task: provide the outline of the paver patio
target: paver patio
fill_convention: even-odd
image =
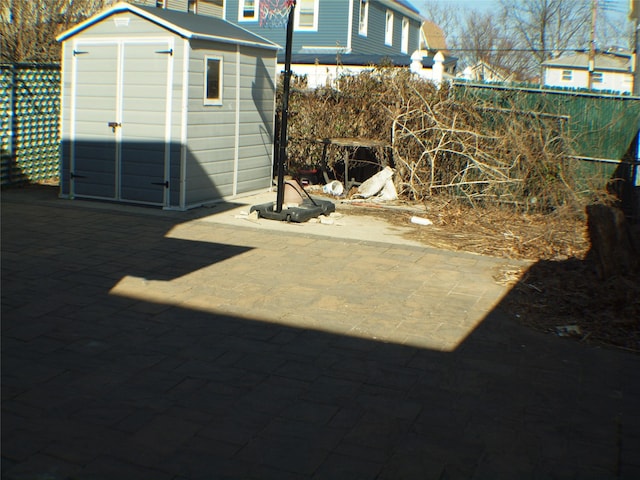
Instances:
[[[200,211],[183,213],[59,200],[51,193],[25,189],[2,192],[2,478],[15,479],[441,479],[640,478],[640,356],[620,351],[592,348],[529,330],[515,323],[499,304],[509,289],[492,280],[506,260],[395,243],[308,235],[304,229],[277,230],[228,224]]]

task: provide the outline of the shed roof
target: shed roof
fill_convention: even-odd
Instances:
[[[56,37],[57,41],[63,41],[114,14],[125,12],[130,12],[141,17],[185,38],[231,43],[275,50],[279,50],[280,46],[239,26],[217,17],[197,15],[190,13],[152,7],[132,5],[124,2],[120,2],[80,23]]]

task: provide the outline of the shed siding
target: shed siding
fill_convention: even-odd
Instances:
[[[214,197],[223,197],[269,187],[271,181],[274,103],[275,99],[274,74],[275,52],[241,46],[238,53],[235,46],[218,44],[215,50],[210,50],[211,45],[193,41],[189,64],[190,78],[188,108],[188,145],[187,182],[189,186],[186,201],[187,205],[192,205],[212,198],[212,191],[216,190]],[[222,57],[223,81],[223,96],[222,105],[204,105],[204,60],[206,56]],[[238,161],[236,165],[236,134],[238,145]],[[236,96],[239,91],[240,101],[236,102]]]
[[[120,109],[117,104],[122,103],[122,127],[116,128],[123,138],[122,155],[127,164],[117,165],[117,155],[103,148],[102,158],[92,166],[98,174],[104,169],[105,179],[94,196],[144,202],[155,187],[148,186],[169,179],[168,206],[186,208],[227,196],[268,188],[271,182],[273,133],[275,102],[275,50],[257,48],[200,40],[188,40],[131,12],[119,12],[86,27],[63,42],[63,93],[61,131],[62,136],[61,165],[62,195],[70,194],[71,155],[74,139],[99,135],[95,142],[115,146],[117,137],[107,126],[108,121],[121,121],[112,114]],[[205,57],[216,57],[222,60],[222,100],[220,105],[204,105]],[[75,46],[102,53],[100,57],[87,54],[84,58],[94,58],[83,71],[82,84],[83,108],[73,110],[74,75],[73,66],[83,55],[73,56]],[[118,186],[110,187],[113,177],[121,184],[122,196],[118,196]]]
[[[210,42],[192,41],[189,60],[188,113],[187,119],[188,137],[187,143],[188,151],[186,170],[186,180],[188,187],[186,194],[186,204],[190,205],[216,198],[233,195],[233,171],[235,136],[235,101],[236,77],[235,46],[220,44],[214,51]],[[222,58],[222,105],[204,105],[205,58],[207,55]]]
[[[155,126],[155,138],[160,138],[150,149],[161,154],[165,151],[165,126],[170,133],[169,158],[169,169],[170,205],[179,206],[180,171],[180,141],[182,82],[182,70],[184,51],[182,40],[167,30],[128,12],[115,14],[91,26],[64,42],[63,97],[61,169],[61,194],[69,195],[70,147],[72,137],[78,140],[85,138],[88,133],[97,129],[96,121],[106,132],[105,116],[97,113],[115,111],[115,99],[113,94],[106,94],[107,88],[102,82],[114,82],[112,75],[117,69],[116,45],[121,45],[127,60],[123,80],[125,84],[128,101],[125,107],[123,123],[134,121],[138,126],[133,136],[125,137],[125,142],[146,142],[145,127]],[[72,67],[74,62],[73,49],[91,51],[91,55],[97,54],[100,45],[111,46],[110,55],[102,59],[92,68],[90,77],[75,79],[82,87],[84,104],[91,105],[91,109],[75,110],[75,134],[72,130]],[[154,60],[145,56],[161,57],[168,54],[156,53],[167,49],[165,45],[172,50],[172,72],[167,72],[164,68],[160,75],[149,75]],[[171,102],[170,107],[169,126],[165,125],[165,106],[153,107],[160,112],[151,112],[149,106],[152,99],[157,97],[164,100],[168,96]],[[166,86],[168,80],[173,90],[167,95]],[[82,61],[86,59],[83,54],[79,54],[77,60]],[[140,47],[150,43],[155,44],[146,49]],[[136,195],[123,192],[124,197]],[[164,181],[154,177],[153,181]],[[105,195],[106,191],[98,196],[114,196]],[[109,161],[105,157],[105,166]]]
[[[239,122],[239,159],[237,178],[237,193],[243,193],[269,187],[271,182],[273,145],[275,93],[274,65],[275,57],[265,58],[258,49],[245,47],[240,49],[240,83]]]

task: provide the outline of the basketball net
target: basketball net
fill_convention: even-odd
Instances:
[[[260,26],[267,28],[280,28],[286,26],[290,9],[295,5],[295,0],[260,0],[259,6],[260,20]]]

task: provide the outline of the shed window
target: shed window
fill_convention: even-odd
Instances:
[[[402,27],[401,48],[401,52],[404,53],[408,53],[409,45],[409,21],[406,17],[402,19]]]
[[[319,4],[318,0],[298,0],[295,12],[295,18],[294,25],[296,30],[317,30],[318,26],[318,12]]]
[[[206,64],[205,77],[205,104],[210,105],[220,105],[222,102],[222,59],[218,58],[208,58],[205,59]]]
[[[369,0],[360,0],[359,17],[359,34],[367,37],[368,22]]]
[[[254,21],[258,19],[259,0],[240,0],[239,5],[239,14],[238,21]]]
[[[571,81],[572,79],[572,70],[563,70],[562,73],[562,80],[565,81]]]
[[[392,11],[388,10],[386,11],[385,28],[385,44],[391,46],[393,42],[393,31],[394,15]]]
[[[603,83],[603,73],[601,72],[593,72],[592,77],[592,82],[595,83]]]

